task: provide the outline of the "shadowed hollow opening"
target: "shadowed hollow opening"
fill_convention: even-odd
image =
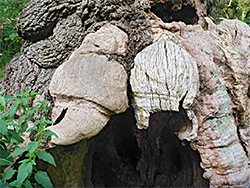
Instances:
[[[167,22],[180,21],[184,22],[186,24],[196,24],[198,21],[198,17],[196,13],[196,9],[190,5],[182,5],[180,8],[176,9],[172,2],[168,1],[167,3],[159,3],[151,7],[151,12],[152,12],[157,16],[162,19],[163,22]]]
[[[182,126],[190,124],[190,121],[184,109],[180,107],[179,112],[168,111],[153,113],[150,117],[150,125],[148,129],[141,132],[140,135],[140,139],[141,157],[138,163],[137,168],[140,172],[142,177],[145,177],[146,187],[208,187],[208,181],[202,177],[204,171],[201,169],[200,164],[201,160],[198,151],[193,151],[190,146],[188,142],[184,142],[179,140],[176,134]]]
[[[189,121],[184,109],[180,109],[180,112],[161,112],[152,114],[150,118],[150,127],[146,130],[137,130],[133,110],[129,109],[123,114],[112,116],[110,120],[103,130],[97,136],[92,138],[95,142],[95,152],[93,157],[92,176],[92,182],[95,187],[191,187],[208,187],[208,181],[202,178],[203,171],[200,166],[201,159],[199,153],[191,149],[188,142],[181,142],[175,134],[183,123]]]

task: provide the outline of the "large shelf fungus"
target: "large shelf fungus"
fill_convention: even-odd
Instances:
[[[128,108],[127,91],[127,74],[122,65],[114,60],[109,60],[105,55],[105,51],[102,50],[110,46],[107,54],[119,54],[123,55],[126,51],[127,36],[123,31],[112,25],[108,24],[103,26],[100,30],[88,37],[87,35],[80,48],[75,51],[70,57],[68,61],[63,64],[55,71],[50,84],[50,92],[54,100],[55,105],[52,112],[52,118],[54,121],[59,118],[63,119],[59,123],[48,128],[57,134],[58,138],[53,137],[50,143],[58,145],[69,145],[77,142],[83,139],[89,138],[99,133],[106,124],[112,114],[124,112]],[[95,40],[99,44],[95,46]]]
[[[197,94],[199,83],[199,78],[198,69],[195,61],[187,52],[163,35],[158,41],[146,48],[135,57],[135,65],[131,72],[130,82],[134,96],[133,104],[135,109],[135,116],[137,121],[137,125],[139,129],[147,128],[149,125],[149,121],[150,113],[161,111],[179,111],[179,106],[181,102],[183,107],[186,110],[187,114],[192,121],[193,127],[188,128],[185,132],[179,133],[179,138],[182,139],[192,140],[196,137],[198,126],[196,118],[192,110],[192,105]]]

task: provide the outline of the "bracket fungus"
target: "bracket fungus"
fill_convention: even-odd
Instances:
[[[163,36],[156,42],[146,48],[136,56],[134,69],[132,69],[131,74],[130,81],[134,95],[134,100],[135,116],[137,121],[137,125],[139,129],[147,128],[149,125],[149,118],[151,113],[163,110],[164,111],[179,111],[179,106],[181,101],[183,107],[186,111],[189,118],[192,120],[193,126],[192,130],[188,130],[184,133],[179,134],[179,139],[184,139],[191,140],[195,138],[198,127],[197,121],[195,116],[191,109],[194,100],[198,91],[199,79],[198,69],[195,60],[184,50],[177,45],[172,41],[168,40],[166,36]]]
[[[52,112],[52,119],[55,120],[60,116],[61,112],[65,112],[64,117],[59,123],[48,128],[57,134],[58,138],[53,137],[50,144],[63,145],[69,145],[77,142],[83,139],[92,137],[101,131],[108,121],[112,114],[124,112],[128,108],[127,91],[127,74],[123,67],[119,63],[114,60],[109,60],[105,55],[105,50],[109,45],[109,50],[107,50],[109,54],[126,54],[127,35],[115,26],[107,24],[95,33],[85,37],[81,47],[72,54],[67,62],[58,67],[53,76],[50,85],[50,92],[54,100],[55,105]],[[62,109],[68,109],[67,111]],[[98,45],[95,44],[97,41]]]

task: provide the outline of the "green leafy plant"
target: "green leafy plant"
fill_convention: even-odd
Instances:
[[[37,101],[35,106],[33,108],[29,103],[30,99],[40,94],[28,90],[27,92],[23,92],[12,96],[5,95],[0,97],[0,170],[0,187],[32,187],[38,185],[34,182],[30,181],[31,176],[39,184],[45,187],[53,187],[47,172],[37,170],[36,165],[36,158],[48,162],[56,167],[56,164],[52,155],[43,150],[39,150],[43,140],[49,139],[48,136],[57,135],[49,130],[45,129],[48,124],[53,124],[53,122],[45,119],[45,117],[33,123],[33,118],[35,114],[47,113],[51,109],[46,105],[46,101]],[[32,131],[37,131],[34,141],[29,142],[26,147],[19,147],[25,141],[22,137],[26,133],[28,133]],[[13,167],[14,161],[14,156],[25,155],[25,159],[18,162],[20,165],[17,170]],[[11,106],[7,109],[6,102],[12,102]],[[34,126],[28,129],[28,123],[32,123]],[[0,92],[0,96],[5,92],[5,90]],[[14,174],[16,177],[13,181]]]
[[[250,11],[250,1],[248,0],[230,0],[225,6],[223,9],[225,17],[229,19],[235,18],[245,22],[249,24],[250,24],[250,19],[249,15]]]
[[[20,51],[20,50],[22,43],[21,39],[19,38],[17,33],[15,30],[16,21],[19,14],[23,8],[24,6],[29,0],[1,0],[0,3],[0,55],[0,79],[2,79],[4,75],[4,71],[6,63],[7,63],[12,59],[13,55]]]
[[[208,0],[208,14],[215,22],[219,22],[221,17],[222,18],[233,19],[237,19],[242,21],[250,25],[250,1],[248,0]]]

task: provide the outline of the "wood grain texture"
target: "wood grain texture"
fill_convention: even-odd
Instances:
[[[131,73],[130,81],[134,97],[135,116],[137,120],[137,125],[139,129],[147,128],[149,125],[149,121],[150,113],[161,111],[179,111],[179,107],[180,103],[187,112],[191,119],[195,119],[191,109],[194,100],[197,94],[199,82],[198,69],[195,61],[188,53],[173,42],[169,40],[164,36],[156,42],[146,48],[135,57],[135,66]],[[195,120],[193,123],[194,130],[188,130],[188,134],[182,135],[182,139],[190,140],[196,138],[197,124]]]

